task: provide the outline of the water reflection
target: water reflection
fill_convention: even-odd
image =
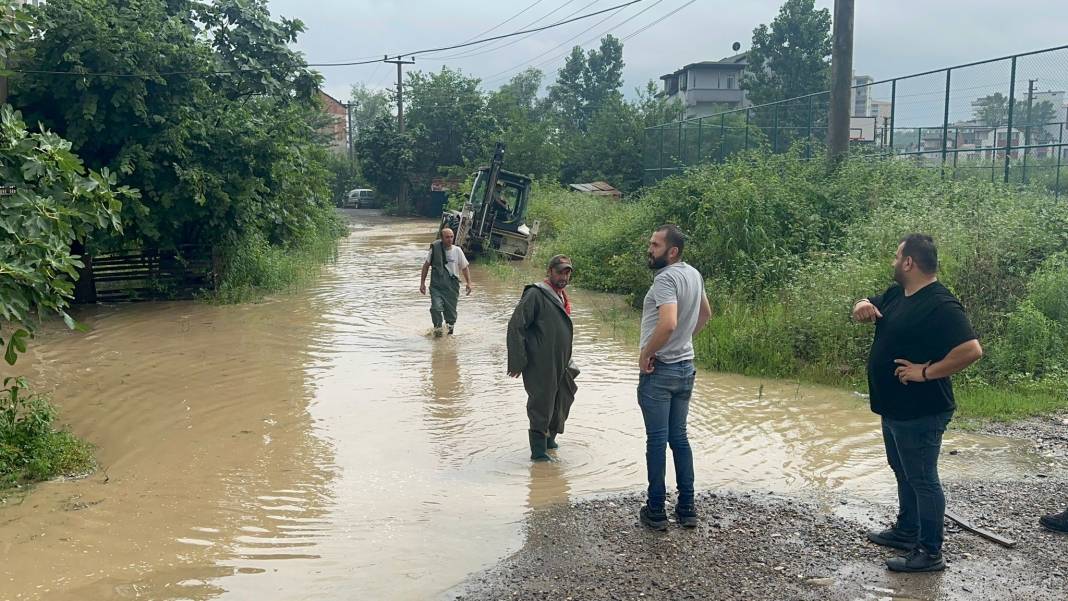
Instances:
[[[505,325],[523,286],[520,279],[504,280],[474,265],[475,293],[461,300],[456,336],[429,338],[428,299],[418,293],[418,270],[435,228],[434,222],[360,217],[354,233],[314,287],[257,304],[232,307],[182,303],[101,308],[81,317],[95,327],[88,335],[59,332],[40,340],[31,363],[62,405],[62,415],[96,445],[107,472],[86,482],[45,485],[20,508],[0,508],[0,599],[122,598],[137,594],[154,599],[426,599],[521,545],[523,516],[531,509],[613,491],[639,491],[645,487],[644,430],[636,399],[636,348],[598,318],[623,311],[619,298],[574,290],[575,359],[580,365],[579,391],[553,464],[530,464],[523,384],[506,376]],[[876,417],[849,391],[700,372],[691,405],[690,433],[699,487],[770,490],[778,492],[844,490],[878,500],[893,501],[893,476],[885,464]],[[1019,444],[955,431],[946,437],[946,449],[960,449],[941,464],[946,479],[1028,471],[1035,461]]]
[[[557,461],[532,463],[529,469],[529,475],[527,501],[526,506],[530,509],[534,509],[552,504],[567,503],[570,499],[570,484],[567,473],[568,469],[567,465]]]

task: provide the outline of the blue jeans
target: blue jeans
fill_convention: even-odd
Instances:
[[[943,434],[952,417],[953,411],[908,420],[898,420],[882,417],[882,429],[888,462],[896,477],[899,501],[899,509],[896,528],[905,535],[918,534],[919,545],[930,554],[941,553],[944,535],[945,499],[937,468]]]
[[[669,443],[673,454],[678,490],[678,505],[692,507],[694,503],[694,472],[692,451],[687,438],[687,416],[695,378],[695,370],[691,360],[671,364],[655,361],[653,373],[640,375],[637,392],[638,402],[643,414],[647,438],[648,506],[653,509],[662,509],[665,503],[666,447]]]

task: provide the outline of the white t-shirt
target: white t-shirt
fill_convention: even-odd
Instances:
[[[455,277],[459,278],[462,270],[468,267],[469,263],[461,248],[454,244],[450,249],[446,250],[442,248],[447,270]],[[426,264],[431,264],[432,258],[432,249],[428,249],[425,261]]]

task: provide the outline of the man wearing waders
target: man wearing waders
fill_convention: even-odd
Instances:
[[[580,371],[571,362],[572,351],[573,325],[570,317],[571,305],[565,290],[572,273],[571,259],[562,255],[552,257],[545,281],[526,286],[522,296],[508,324],[507,337],[508,361],[507,370],[509,377],[518,378],[521,374],[528,395],[527,408],[529,427],[528,437],[533,461],[550,461],[547,450],[557,448],[556,435],[562,433],[577,389],[574,379]]]
[[[452,336],[457,316],[457,307],[459,296],[459,278],[462,273],[466,286],[466,294],[470,295],[472,289],[468,262],[462,250],[453,244],[454,232],[449,228],[442,228],[441,238],[432,243],[426,257],[421,271],[420,288],[421,294],[427,294],[426,281],[427,272],[431,271],[431,282],[430,286],[431,306],[430,311],[434,328],[434,336],[439,338],[442,334],[443,320],[447,327],[447,332]]]

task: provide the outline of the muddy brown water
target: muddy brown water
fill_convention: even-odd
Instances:
[[[427,298],[417,293],[419,266],[435,225],[428,221],[388,220],[366,211],[347,211],[354,231],[341,245],[339,256],[309,289],[238,307],[183,302],[94,307],[77,315],[92,331],[78,334],[48,327],[18,367],[53,396],[71,430],[95,445],[102,469],[83,480],[46,483],[0,507],[0,599],[429,599],[521,546],[523,517],[533,508],[618,491],[641,490],[644,480],[644,437],[635,397],[637,349],[600,317],[622,307],[614,297],[575,290],[576,360],[582,369],[577,399],[555,463],[532,465],[527,461],[523,385],[506,377],[505,324],[520,291],[519,283],[474,266],[475,294],[462,299],[456,336],[437,340],[430,336]],[[876,419],[850,391],[701,372],[692,405],[690,430],[700,488],[846,492],[882,501],[893,501],[892,477],[884,462]],[[953,432],[947,437],[944,475],[962,478],[1029,470],[1037,460],[1010,440]]]

